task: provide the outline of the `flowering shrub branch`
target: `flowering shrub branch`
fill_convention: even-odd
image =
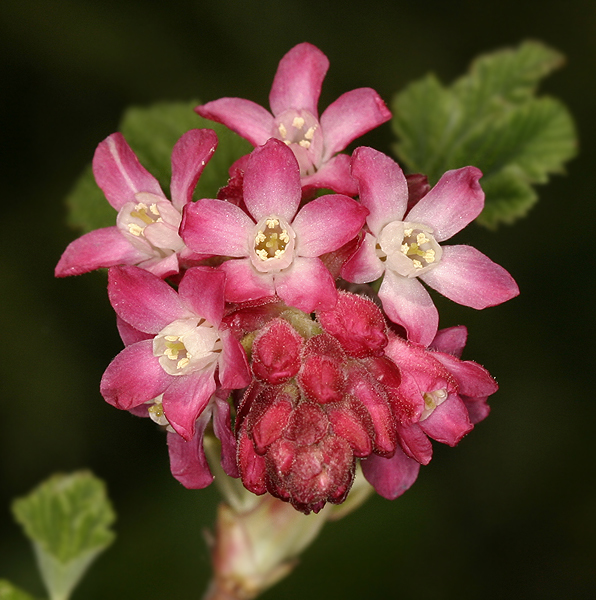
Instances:
[[[186,129],[172,149],[170,199],[165,196],[159,181],[143,167],[121,132],[112,134],[98,146],[93,163],[93,176],[116,214],[115,224],[90,231],[69,245],[55,269],[59,278],[108,267],[108,293],[125,347],[108,366],[101,381],[101,394],[112,406],[153,420],[166,430],[172,475],[187,488],[203,488],[216,479],[227,502],[220,508],[213,555],[215,576],[208,598],[252,598],[288,573],[296,556],[316,535],[325,520],[344,515],[372,490],[393,500],[409,489],[432,457],[432,441],[454,446],[489,414],[488,398],[498,390],[495,380],[480,364],[460,358],[468,336],[465,327],[439,328],[439,314],[423,283],[458,303],[479,310],[505,302],[520,292],[511,274],[472,246],[442,244],[480,216],[485,205],[481,170],[465,161],[432,176],[432,187],[423,173],[406,175],[388,155],[366,146],[343,152],[359,136],[391,119],[391,114],[375,90],[363,88],[344,93],[319,116],[317,103],[329,64],[323,52],[306,42],[291,49],[281,60],[269,95],[271,112],[247,99],[223,98],[196,107],[198,115],[229,127],[255,147],[252,151],[227,162],[216,193],[192,199],[208,161],[219,158],[218,135],[208,127]],[[406,116],[400,113],[397,122],[409,149]]]

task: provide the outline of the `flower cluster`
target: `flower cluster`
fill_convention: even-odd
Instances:
[[[306,42],[293,48],[281,61],[270,93],[271,112],[247,100],[226,97],[196,108],[200,115],[223,123],[250,141],[256,149],[230,167],[231,180],[215,198],[191,199],[199,178],[217,145],[216,133],[206,128],[186,132],[172,150],[171,200],[165,197],[156,179],[143,168],[121,134],[113,134],[98,146],[92,166],[96,181],[118,213],[115,226],[88,233],[69,245],[56,267],[56,276],[75,275],[108,266],[108,292],[125,348],[106,369],[100,387],[105,400],[118,408],[149,417],[167,429],[172,474],[188,488],[206,487],[213,479],[203,446],[206,434],[220,439],[222,469],[256,494],[270,493],[305,513],[318,512],[327,503],[342,503],[350,490],[358,462],[367,479],[382,496],[394,499],[410,487],[433,453],[430,439],[453,446],[489,413],[487,399],[498,387],[484,367],[460,358],[467,337],[464,326],[440,330],[438,312],[421,281],[457,303],[479,309],[498,304],[516,296],[519,290],[508,272],[469,245],[441,245],[476,218],[484,207],[480,170],[470,166],[446,173],[431,190],[424,176],[406,176],[391,158],[373,148],[359,147],[350,155],[341,153],[355,138],[390,119],[389,111],[374,89],[348,91],[319,115],[317,105],[328,62],[323,52]]]

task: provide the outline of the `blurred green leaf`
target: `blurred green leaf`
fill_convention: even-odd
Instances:
[[[16,519],[22,526],[27,536],[32,542],[44,582],[52,600],[63,600],[67,598],[95,558],[112,543],[115,535],[110,528],[115,519],[103,482],[88,472],[80,472],[70,475],[55,475],[40,485],[27,496],[13,501],[13,512]]]
[[[34,597],[25,592],[19,588],[15,586],[8,581],[4,580],[0,580],[0,600],[35,600]]]
[[[394,149],[401,163],[412,172],[425,173],[433,184],[448,170],[474,164],[483,171],[482,185],[486,193],[485,208],[478,221],[491,228],[500,223],[510,223],[526,213],[538,197],[530,185],[548,182],[549,173],[563,172],[563,164],[576,154],[577,146],[574,123],[565,106],[554,98],[534,97],[539,80],[563,63],[562,55],[539,42],[525,42],[516,49],[502,50],[479,57],[472,65],[468,74],[455,81],[451,87],[445,87],[432,74],[412,84],[393,99],[394,117],[392,123],[399,140]]]
[[[197,115],[193,110],[200,102],[195,100],[190,102],[164,102],[145,107],[131,107],[125,112],[120,126],[120,130],[144,167],[157,178],[164,192],[169,196],[169,186],[171,175],[171,152],[177,140],[187,131],[194,128],[209,128],[216,131],[219,141],[218,148],[202,174],[193,198],[215,198],[220,187],[226,184],[228,177],[228,169],[235,160],[251,151],[252,147],[249,143],[222,125],[211,122]],[[76,183],[72,191],[67,198],[67,205],[69,209],[69,224],[86,232],[102,227],[113,226],[116,221],[116,214],[95,182],[90,164]]]

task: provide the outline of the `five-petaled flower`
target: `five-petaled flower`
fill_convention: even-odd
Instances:
[[[326,109],[319,118],[317,107],[323,81],[329,66],[328,58],[316,47],[308,43],[301,43],[290,50],[280,61],[269,96],[271,112],[249,100],[237,98],[222,98],[197,107],[196,111],[203,117],[222,123],[249,141],[255,146],[263,145],[270,137],[278,138],[292,148],[298,160],[302,177],[302,186],[306,189],[327,188],[339,193],[354,195],[357,190],[349,172],[349,155],[336,154],[345,149],[353,140],[390,119],[391,114],[378,94],[372,88],[359,88],[343,94]]]
[[[157,180],[140,163],[121,133],[114,133],[99,144],[93,159],[93,170],[96,181],[111,205],[118,213],[115,226],[94,230],[73,241],[66,249],[56,267],[56,276],[78,275],[100,268],[126,264],[139,266],[161,277],[166,277],[180,272],[180,264],[192,264],[203,257],[195,254],[186,247],[178,232],[183,208],[191,199],[201,173],[217,147],[217,137],[214,131],[209,129],[193,129],[184,134],[175,145],[172,154],[171,202],[165,197]]]
[[[369,210],[367,225],[369,229],[360,248],[343,267],[342,276],[349,281],[356,283],[372,282],[383,276],[379,294],[386,314],[392,321],[405,327],[411,340],[429,346],[438,331],[438,313],[430,296],[417,279],[421,279],[427,284],[455,302],[478,309],[499,304],[517,295],[519,291],[516,283],[507,271],[474,248],[466,245],[440,246],[439,242],[449,239],[479,215],[484,206],[484,194],[478,182],[482,174],[476,167],[466,167],[445,173],[438,183],[405,214],[408,206],[408,188],[406,179],[401,169],[391,158],[369,147],[355,149],[352,160],[352,174],[359,184],[359,199]]]
[[[106,401],[120,409],[132,410],[146,403],[156,403],[175,432],[188,441],[193,438],[197,421],[218,388],[229,390],[245,387],[250,381],[245,353],[238,341],[221,324],[224,311],[224,291],[225,275],[216,269],[205,267],[194,267],[187,270],[180,282],[177,292],[163,280],[148,272],[133,266],[121,266],[110,269],[108,288],[110,301],[122,323],[121,330],[126,332],[122,339],[132,342],[111,362],[103,376],[100,390]]]
[[[367,210],[353,199],[340,194],[328,194],[311,201],[299,210],[301,191],[299,167],[294,155],[286,145],[275,139],[270,139],[266,144],[255,149],[251,154],[246,166],[243,185],[244,201],[250,216],[237,206],[224,200],[202,199],[186,207],[181,228],[181,234],[188,247],[197,252],[232,258],[218,267],[226,273],[226,301],[243,302],[277,294],[288,304],[306,312],[333,307],[337,296],[335,282],[319,256],[337,249],[355,237],[363,226]]]

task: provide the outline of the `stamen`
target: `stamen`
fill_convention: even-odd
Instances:
[[[144,228],[139,226],[139,225],[133,223],[129,223],[128,225],[128,229],[131,234],[135,236],[139,237],[143,234]]]
[[[287,135],[287,131],[283,123],[280,123],[278,127],[279,132],[284,142]],[[288,143],[287,140],[286,143]]]
[[[301,129],[304,126],[305,122],[304,118],[297,116],[293,118],[292,126],[297,129]]]
[[[290,241],[290,237],[287,230],[283,229],[278,218],[274,217],[270,217],[265,220],[264,231],[259,229],[255,235],[254,244],[255,255],[261,260],[265,261],[279,257],[284,254],[286,247]]]

